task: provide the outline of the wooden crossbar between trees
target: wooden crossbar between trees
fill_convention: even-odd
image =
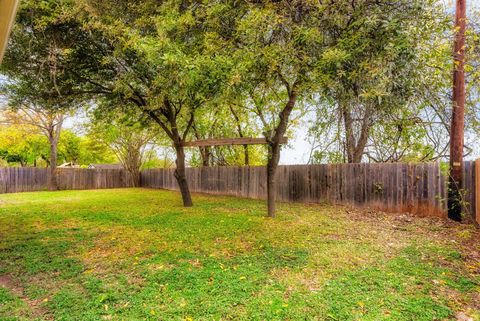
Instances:
[[[238,145],[250,145],[263,144],[267,144],[267,140],[264,138],[254,138],[249,137],[245,138],[227,138],[209,139],[199,140],[186,142],[182,145],[185,147],[200,147],[215,146]],[[285,145],[288,141],[288,137],[282,137],[280,143]]]

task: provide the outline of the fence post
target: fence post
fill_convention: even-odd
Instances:
[[[480,158],[475,161],[475,219],[478,224],[480,224]]]

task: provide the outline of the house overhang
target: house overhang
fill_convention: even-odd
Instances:
[[[7,46],[7,45],[11,29],[13,25],[15,19],[15,15],[18,7],[19,0],[0,0],[0,64],[2,60]]]

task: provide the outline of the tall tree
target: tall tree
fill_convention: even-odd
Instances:
[[[337,110],[335,114],[339,119],[346,161],[353,163],[361,162],[368,144],[373,126],[404,107],[408,109],[411,100],[417,100],[415,89],[419,86],[420,76],[418,72],[423,62],[421,53],[426,42],[430,41],[432,35],[439,31],[438,23],[444,16],[434,1],[398,1],[394,6],[386,2],[366,0],[362,1],[345,2],[339,1],[330,9],[343,19],[329,19],[325,27],[326,32],[334,36],[332,47],[335,51],[344,55],[342,60],[334,64],[326,64],[325,73],[328,81],[320,98],[322,105],[333,103]],[[326,95],[331,100],[325,100]],[[435,17],[438,12],[440,18]]]
[[[49,160],[48,165],[50,169],[49,181],[48,185],[50,190],[56,190],[58,186],[57,185],[56,173],[58,154],[58,147],[61,131],[66,117],[65,112],[54,108],[48,108],[37,106],[34,101],[24,101],[25,96],[17,97],[12,96],[13,91],[11,86],[9,86],[9,97],[14,97],[13,99],[22,98],[22,103],[18,105],[16,104],[11,105],[15,112],[7,113],[7,121],[11,124],[19,127],[27,125],[37,127],[42,134],[47,138],[49,145]]]
[[[322,21],[328,7],[319,3],[305,2],[277,1],[249,3],[247,10],[239,23],[236,36],[239,49],[236,53],[238,60],[232,79],[233,83],[237,82],[245,98],[246,106],[253,111],[262,125],[263,133],[268,143],[267,182],[268,216],[274,217],[276,213],[275,201],[276,185],[275,177],[280,157],[281,141],[291,123],[292,112],[300,111],[311,92],[317,87],[320,81],[319,67],[323,59],[326,38],[322,33]]]
[[[434,1],[400,2],[393,8],[377,13],[373,10],[362,10],[352,18],[352,27],[358,24],[363,27],[350,30],[343,25],[328,28],[340,31],[335,47],[342,48],[350,54],[345,61],[333,67],[329,74],[330,82],[325,95],[319,96],[316,120],[312,123],[311,138],[315,145],[312,159],[338,161],[431,161],[448,158],[448,146],[450,126],[451,86],[451,16],[446,8]],[[475,135],[474,130],[478,115],[473,96],[467,106],[470,146]],[[379,21],[381,25],[365,34],[361,33]],[[371,1],[370,6],[388,6],[387,2],[376,4]],[[341,102],[348,107],[349,113],[345,115]],[[367,110],[371,116],[368,123],[364,117]],[[466,149],[466,154],[473,152],[471,146]],[[375,109],[366,108],[372,103],[376,105]],[[475,87],[475,81],[469,81],[470,86]],[[476,74],[472,63],[471,74]],[[361,9],[361,3],[355,2]],[[359,48],[358,52],[350,48]],[[355,92],[347,88],[356,88]],[[371,23],[364,23],[364,18]]]
[[[98,113],[93,113],[92,120],[89,126],[89,136],[94,137],[98,140],[109,146],[128,173],[129,186],[140,187],[140,170],[147,160],[151,149],[155,140],[159,136],[158,131],[147,127],[144,123],[132,120],[134,117],[116,112],[108,115],[99,116]]]
[[[50,142],[50,174],[49,189],[57,189],[56,176],[57,154],[58,141],[64,120],[71,110],[79,106],[80,102],[77,96],[71,94],[75,86],[70,77],[69,48],[82,36],[76,33],[69,32],[62,17],[63,13],[57,2],[43,2],[25,1],[19,10],[9,46],[0,69],[1,73],[7,78],[1,87],[1,94],[7,98],[9,107],[18,113],[18,120],[34,125],[41,129]]]
[[[112,102],[112,106],[119,106],[117,99],[126,102],[147,116],[166,133],[174,147],[177,155],[175,174],[182,196],[184,206],[191,206],[192,202],[185,174],[185,152],[183,144],[191,133],[196,113],[210,99],[218,94],[228,67],[229,59],[224,54],[225,44],[217,30],[224,7],[229,5],[220,4],[171,2],[144,1],[132,6],[123,1],[110,0],[102,2],[86,1],[83,8],[87,13],[85,20],[88,27],[102,34],[102,41],[96,43],[97,51],[88,53],[99,69],[84,68],[79,74],[79,78],[93,92],[106,92]]]

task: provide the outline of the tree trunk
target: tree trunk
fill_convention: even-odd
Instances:
[[[200,154],[202,159],[202,165],[203,167],[207,167],[210,166],[210,158],[211,154],[210,147],[206,146],[204,147],[199,147]]]
[[[243,145],[244,149],[244,164],[245,166],[249,166],[250,164],[249,156],[249,152],[248,145]]]
[[[239,137],[244,137],[240,119],[237,114],[235,110],[232,106],[230,106],[230,110],[236,122],[237,126],[237,131],[239,135]],[[244,149],[244,164],[245,166],[249,166],[250,162],[249,157],[249,152],[248,145],[243,145]]]
[[[364,154],[366,145],[368,141],[370,128],[371,126],[371,121],[370,121],[373,108],[372,106],[366,107],[360,130],[360,135],[357,140],[355,137],[353,126],[353,120],[349,110],[347,106],[343,105],[341,107],[344,122],[346,139],[346,147],[347,159],[348,163],[360,163]]]
[[[276,207],[275,203],[276,197],[276,179],[275,177],[280,157],[280,153],[281,147],[280,143],[281,139],[285,134],[288,125],[289,117],[296,103],[297,95],[295,88],[293,88],[289,95],[289,99],[286,105],[279,115],[279,122],[277,128],[276,128],[272,137],[265,137],[269,143],[269,151],[267,167],[267,194],[268,216],[274,218],[276,215]]]
[[[57,158],[58,150],[57,150],[64,119],[64,115],[57,115],[50,118],[49,121],[48,126],[45,133],[48,139],[50,146],[50,158],[49,162],[50,170],[50,178],[48,184],[49,190],[58,190],[57,173]]]
[[[464,68],[465,52],[466,9],[466,0],[457,0],[456,5],[456,15],[455,26],[457,30],[455,35],[454,52],[453,94],[453,113],[451,122],[450,139],[450,169],[449,182],[448,205],[448,217],[453,220],[458,221],[462,221],[462,197],[461,192],[463,177],[463,156],[464,134],[464,120],[466,93],[465,92],[465,72]]]
[[[193,206],[193,204],[190,193],[186,177],[185,166],[185,158],[184,147],[179,143],[175,143],[176,157],[176,168],[174,174],[175,177],[179,186],[180,191],[182,196],[183,204],[185,207],[189,207]]]
[[[142,147],[141,139],[137,137],[134,137],[133,140],[130,140],[127,147],[127,151],[125,156],[124,165],[128,172],[130,181],[130,185],[134,187],[139,187],[140,175],[140,168],[142,164],[142,155],[141,151]]]
[[[280,144],[277,142],[273,142],[268,146],[269,150],[269,157],[267,165],[267,196],[268,212],[268,216],[272,218],[276,216],[276,202],[275,204],[276,196],[276,171],[278,167],[278,164],[280,156]]]
[[[204,147],[199,147],[200,156],[202,161],[202,165],[203,167],[207,167],[210,166],[211,162],[210,161],[212,152],[211,151],[209,146],[202,146]],[[195,123],[192,127],[195,137],[198,140],[202,139],[202,138],[195,125]]]
[[[140,171],[138,170],[137,169],[133,175],[134,186],[136,187],[140,187]]]
[[[343,105],[341,106],[345,129],[345,148],[347,156],[347,162],[349,163],[353,163],[354,161],[355,147],[355,139],[353,131],[353,121],[351,117],[350,112],[347,107],[348,106]]]
[[[139,168],[127,168],[127,170],[129,177],[130,182],[129,186],[135,187],[139,187],[140,185],[140,172]]]
[[[193,206],[185,171],[185,154],[183,144],[188,133],[194,123],[194,110],[191,111],[191,115],[185,130],[181,136],[178,130],[177,119],[178,113],[172,106],[169,100],[165,98],[164,101],[164,107],[162,111],[163,116],[167,119],[167,123],[161,120],[153,111],[145,110],[143,103],[137,103],[146,114],[153,120],[162,128],[172,141],[176,152],[176,168],[173,176],[176,178],[182,197],[184,207],[189,207]]]
[[[57,144],[58,142],[55,137],[49,137],[50,149],[50,167],[49,172],[50,170],[50,176],[49,180],[48,185],[49,190],[58,190],[57,175]]]

